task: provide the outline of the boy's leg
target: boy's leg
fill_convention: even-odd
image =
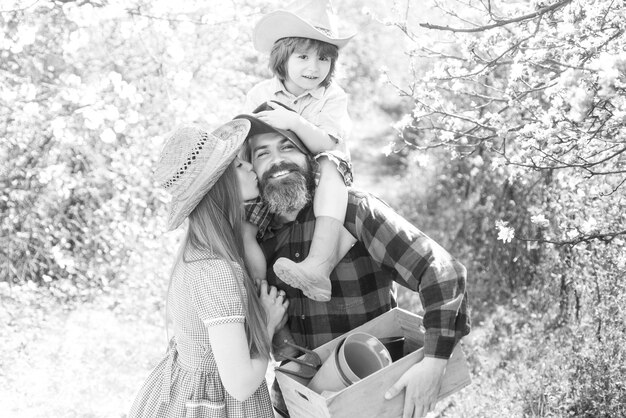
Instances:
[[[306,259],[298,264],[286,258],[279,258],[273,266],[274,271],[281,280],[293,287],[301,289],[306,296],[317,301],[330,301],[331,291],[330,274],[337,264],[345,255],[357,240],[343,227],[347,207],[348,193],[343,175],[339,172],[335,163],[327,158],[323,158],[319,160],[321,176],[314,196],[314,212],[316,216],[316,223],[309,253]]]
[[[256,239],[258,228],[259,227],[245,220],[242,225],[244,250],[244,259],[248,272],[255,283],[259,286],[261,281],[265,280],[267,272],[267,263],[263,252]]]

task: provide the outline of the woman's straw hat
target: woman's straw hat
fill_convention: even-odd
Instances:
[[[256,25],[253,32],[253,45],[259,52],[269,52],[277,40],[287,37],[298,37],[314,39],[332,44],[340,48],[346,45],[355,34],[338,34],[338,19],[333,11],[330,0],[299,0],[288,6],[286,10],[278,10],[265,15]]]
[[[250,128],[250,122],[243,119],[228,122],[211,133],[197,126],[189,125],[179,127],[171,134],[164,146],[154,172],[155,179],[172,197],[167,225],[168,231],[176,229],[192,211],[221,176],[229,164],[233,161],[245,139]]]

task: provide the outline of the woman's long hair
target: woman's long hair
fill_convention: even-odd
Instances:
[[[253,281],[247,273],[243,259],[244,248],[242,235],[243,207],[238,180],[234,163],[231,163],[219,179],[190,214],[187,233],[175,264],[187,261],[183,258],[187,248],[191,247],[208,253],[207,258],[220,257],[229,263],[233,276],[238,277],[235,264],[239,266],[243,272],[243,284],[247,298],[243,299],[243,291],[239,291],[242,302],[246,307],[245,318],[245,329],[251,355],[258,355],[269,359],[270,347],[270,342],[266,329],[267,320]]]

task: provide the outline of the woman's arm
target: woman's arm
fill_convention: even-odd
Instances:
[[[216,361],[220,376],[225,388],[231,396],[241,402],[249,398],[260,386],[267,370],[268,358],[251,358],[248,347],[248,343],[243,322],[213,325],[208,328],[211,345]],[[279,292],[274,286],[268,286],[267,281],[262,281],[260,288],[260,299],[266,315],[266,331],[270,342],[286,311],[289,303],[284,298],[284,292]]]
[[[256,392],[264,379],[268,363],[268,358],[251,358],[243,323],[228,323],[209,327],[209,337],[222,383],[230,395],[242,403]]]

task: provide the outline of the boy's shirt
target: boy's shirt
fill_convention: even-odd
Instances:
[[[347,110],[348,97],[344,90],[333,82],[327,87],[320,87],[306,92],[299,96],[294,95],[287,91],[283,84],[277,77],[259,82],[246,94],[245,110],[250,112],[266,101],[275,100],[291,108],[307,120],[337,140],[339,145],[338,149],[348,154],[345,142],[348,138],[352,123]]]

